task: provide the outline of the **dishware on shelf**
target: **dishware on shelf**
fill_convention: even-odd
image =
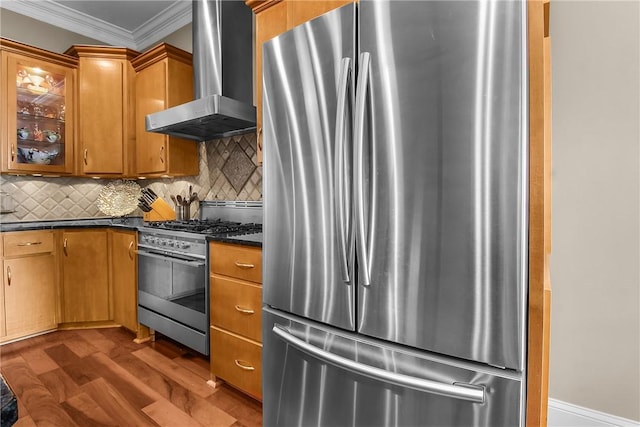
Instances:
[[[28,139],[29,135],[29,131],[26,128],[22,127],[17,130],[17,135],[18,139],[23,140],[24,140]]]
[[[45,138],[49,143],[55,143],[59,141],[61,137],[61,136],[58,132],[49,130],[44,130],[46,131],[43,131]]]
[[[29,75],[28,77],[32,84],[36,87],[40,87],[41,85],[45,80],[45,78],[41,76],[35,75]]]
[[[40,150],[36,148],[30,148],[18,147],[18,152],[21,157],[28,163],[39,164],[50,164],[52,160],[56,158],[59,154],[57,150],[48,151],[46,150]]]

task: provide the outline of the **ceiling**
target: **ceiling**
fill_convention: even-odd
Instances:
[[[162,1],[150,0],[68,0],[64,1],[44,0],[2,0],[2,7],[15,12],[114,46],[123,46],[138,50],[142,50],[156,43],[168,35],[183,27],[191,22],[191,0],[166,0]]]

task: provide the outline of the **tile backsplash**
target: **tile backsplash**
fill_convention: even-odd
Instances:
[[[179,194],[186,196],[190,184],[201,200],[262,200],[262,167],[256,167],[256,134],[247,134],[199,143],[200,158],[199,175],[187,177],[160,179],[136,180],[140,186],[150,188],[174,207],[169,196]],[[102,217],[106,216],[97,209],[96,202],[102,188],[110,181],[79,178],[46,178],[26,176],[15,176],[1,175],[0,180],[0,189],[2,196],[11,198],[14,212],[2,214],[0,222]],[[194,203],[191,209],[191,216],[195,218],[199,213]],[[143,212],[137,209],[129,216],[141,216]]]

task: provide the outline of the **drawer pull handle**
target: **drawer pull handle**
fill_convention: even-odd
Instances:
[[[236,359],[234,361],[236,365],[237,366],[242,369],[248,371],[254,371],[255,369],[255,368],[246,362]]]
[[[63,242],[63,251],[65,256],[68,256],[67,245],[68,247],[68,240],[66,237]]]
[[[247,263],[243,263],[236,261],[235,260],[235,265],[240,268],[245,269],[250,269],[255,267],[255,265],[253,264]]]
[[[11,272],[10,266],[7,266],[7,274],[8,286],[11,286],[12,277]]]
[[[134,243],[135,242],[131,241],[128,247],[128,252],[130,259],[132,259],[133,261],[134,257],[132,251],[133,245],[134,247]]]
[[[40,241],[36,241],[38,242],[30,242],[20,243],[16,245],[18,246],[23,247],[25,246],[29,246],[40,245],[44,242]]]
[[[83,160],[85,165],[88,165],[88,149],[85,149],[84,151]]]
[[[253,314],[256,312],[252,309],[244,308],[238,305],[235,305],[235,309],[240,312],[246,314]]]

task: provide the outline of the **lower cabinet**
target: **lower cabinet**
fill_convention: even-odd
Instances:
[[[113,300],[113,319],[114,323],[119,324],[134,332],[138,332],[137,313],[137,258],[136,254],[137,244],[137,235],[135,231],[131,231],[109,230],[109,236],[110,258],[110,266]]]
[[[262,400],[261,374],[261,364],[261,248],[226,243],[211,242],[210,247],[210,307],[211,319],[210,336],[211,346],[210,350],[211,372],[213,376],[222,380],[257,399]]]
[[[3,233],[2,238],[3,272],[3,282],[0,305],[0,314],[2,322],[0,326],[0,341],[5,341],[57,328],[57,281],[58,273],[53,231],[47,231],[36,231]]]
[[[81,229],[77,230],[64,230],[61,235],[62,247],[61,253],[62,265],[62,323],[107,321],[111,319],[110,314],[109,270],[108,255],[107,229]]]

